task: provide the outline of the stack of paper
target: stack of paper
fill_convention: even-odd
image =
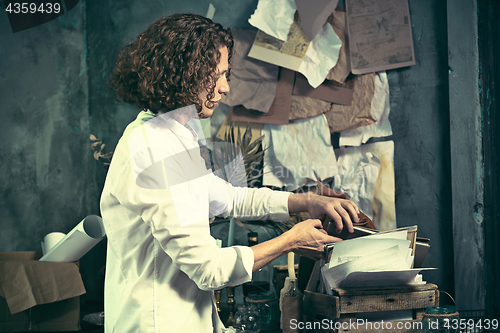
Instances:
[[[392,286],[408,284],[425,284],[419,273],[424,268],[413,268],[416,244],[416,226],[407,228],[396,229],[388,232],[378,232],[371,235],[350,239],[335,243],[329,255],[329,261],[322,267],[322,274],[327,293],[331,293],[332,288],[387,286]]]

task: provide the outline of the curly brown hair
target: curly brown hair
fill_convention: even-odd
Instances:
[[[109,84],[115,93],[115,97],[143,109],[148,109],[154,113],[171,111],[188,105],[195,104],[200,112],[202,102],[198,96],[204,88],[208,94],[204,105],[209,108],[215,107],[212,101],[217,80],[220,75],[216,69],[221,57],[219,49],[224,46],[228,47],[229,65],[231,61],[233,46],[233,39],[230,29],[225,29],[219,24],[199,14],[176,14],[159,19],[148,27],[135,41],[123,47],[120,51],[116,67],[111,75]],[[229,79],[230,71],[226,74]]]

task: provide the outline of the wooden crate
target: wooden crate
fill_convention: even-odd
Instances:
[[[424,285],[365,288],[333,289],[333,296],[308,291],[304,291],[304,309],[307,322],[320,322],[326,318],[330,318],[340,323],[333,327],[339,328],[336,332],[398,332],[402,333],[421,332],[421,328],[406,322],[420,322],[426,306],[439,305],[439,291],[436,285],[428,283]],[[357,326],[354,330],[351,323],[356,322],[358,313],[400,310],[408,310],[413,309],[413,321],[401,321],[401,329],[395,326],[397,322],[392,322],[393,329],[388,329],[388,323],[382,330],[380,324],[376,324]],[[314,330],[318,332],[332,332],[330,328]],[[318,324],[315,328],[322,328]]]

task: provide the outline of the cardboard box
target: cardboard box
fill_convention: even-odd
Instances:
[[[0,332],[33,332],[76,331],[80,330],[80,303],[79,296],[86,292],[80,275],[78,263],[41,262],[37,260],[41,257],[41,252],[0,252]]]

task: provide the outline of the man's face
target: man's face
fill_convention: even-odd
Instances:
[[[212,101],[216,103],[214,103],[214,107],[218,106],[218,102],[221,98],[222,94],[228,93],[230,91],[226,76],[228,71],[228,52],[227,47],[224,46],[219,49],[221,55],[219,64],[217,66],[218,72],[220,75],[216,83],[216,86],[214,92],[215,95]],[[202,102],[202,109],[199,113],[199,119],[209,118],[213,113],[213,109],[206,108],[205,102],[207,98],[207,93],[204,89],[200,94],[200,98]]]

